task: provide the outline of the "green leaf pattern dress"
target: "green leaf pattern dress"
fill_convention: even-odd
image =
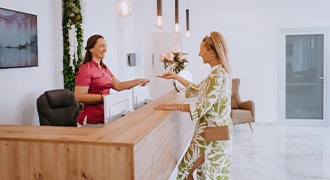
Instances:
[[[178,167],[178,174],[177,179],[186,179],[194,163],[201,154],[205,153],[205,163],[197,169],[197,179],[205,179],[209,180],[222,179],[229,179],[230,168],[232,149],[232,138],[234,129],[230,115],[231,109],[231,96],[232,82],[229,75],[221,65],[217,65],[212,68],[210,74],[200,84],[196,85],[190,82],[188,83],[186,93],[185,91],[186,98],[199,97],[196,103],[190,105],[191,120],[197,120],[197,122],[194,135],[189,146]],[[228,125],[230,132],[230,141],[220,141],[204,142],[203,129],[207,127],[223,126]]]

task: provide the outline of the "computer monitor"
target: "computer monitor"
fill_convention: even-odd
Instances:
[[[137,86],[132,89],[133,103],[133,108],[136,109],[140,107],[141,107],[146,104],[151,100],[148,87],[147,86],[141,87],[143,86]]]
[[[117,92],[104,96],[104,124],[106,124],[114,121],[125,115],[129,112],[129,107],[128,92],[126,91],[120,91],[122,92]]]

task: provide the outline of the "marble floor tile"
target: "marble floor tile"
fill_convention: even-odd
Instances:
[[[330,180],[329,172],[330,170],[330,127],[288,127],[272,125],[257,125],[253,126],[254,132],[250,132],[248,125],[244,124],[235,127],[235,131],[233,143],[233,149],[231,177],[232,180],[318,180]]]
[[[230,179],[233,180],[330,180],[330,127],[288,127],[269,124],[253,124],[254,131],[252,132],[247,124],[235,125],[235,130],[233,142],[233,148]],[[170,179],[175,179],[175,173],[173,173]]]

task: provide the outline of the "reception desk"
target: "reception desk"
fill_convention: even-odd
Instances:
[[[1,179],[71,179],[107,180],[132,179],[141,180],[168,179],[179,160],[191,138],[194,130],[195,122],[191,122],[189,113],[183,113],[176,111],[155,111],[154,107],[162,103],[181,103],[185,100],[183,92],[179,94],[173,91],[154,101],[101,128],[50,127],[48,126],[22,126],[0,125],[0,175]]]

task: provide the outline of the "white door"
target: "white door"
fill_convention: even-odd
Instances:
[[[285,106],[284,110],[285,124],[289,125],[308,126],[325,126],[326,106],[326,97],[325,74],[325,35],[322,33],[293,34],[285,34],[285,81],[284,102]]]
[[[148,85],[150,93],[150,98],[158,98],[167,93],[174,90],[173,81],[157,78],[157,74],[160,74],[168,71],[164,69],[164,64],[160,60],[160,53],[167,53],[171,51],[172,46],[177,44],[181,46],[181,33],[144,33],[144,48],[143,46],[144,53],[143,55],[144,59],[145,71],[145,75],[150,81],[149,85]]]

